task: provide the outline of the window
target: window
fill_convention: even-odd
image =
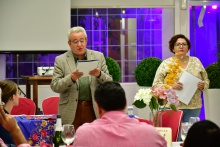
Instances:
[[[17,53],[4,54],[6,62],[6,79],[8,79],[12,80],[18,84],[20,84],[24,85],[26,81],[25,80],[25,79],[20,78],[20,76],[25,75],[37,75],[37,67],[42,66],[54,66],[55,57],[58,55],[62,54],[60,53],[55,53],[57,52],[49,53],[43,53],[38,52],[34,53]],[[2,54],[1,56],[3,56]]]
[[[105,9],[71,9],[71,27],[77,26],[81,26],[85,28],[87,32],[88,37],[88,41],[87,48],[89,49],[96,50],[102,52],[106,56],[110,57],[116,60],[120,66],[122,70],[122,75],[121,82],[135,82],[134,73],[136,67],[139,62],[145,58],[154,56],[155,57],[162,58],[162,8],[118,8],[112,9],[107,8]]]

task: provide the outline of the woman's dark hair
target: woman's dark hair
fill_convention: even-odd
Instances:
[[[108,81],[98,86],[95,91],[95,100],[99,106],[100,107],[106,111],[122,110],[125,109],[126,105],[126,101],[125,92],[124,90],[118,82],[110,81]]]
[[[185,39],[187,43],[188,47],[188,51],[191,47],[191,44],[188,38],[182,34],[178,34],[174,36],[170,39],[169,44],[169,48],[172,53],[175,53],[173,51],[175,44],[179,38]]]
[[[2,91],[1,98],[2,96],[2,102],[7,103],[13,95],[17,93],[18,89],[17,84],[10,80],[2,80],[4,81],[0,81],[0,87]]]
[[[184,147],[220,147],[220,129],[216,124],[211,121],[207,120],[203,120],[203,121],[196,122],[196,123],[192,125],[187,134],[186,138],[184,142]]]

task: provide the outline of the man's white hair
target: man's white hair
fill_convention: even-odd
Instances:
[[[70,40],[70,36],[72,33],[76,33],[83,32],[83,33],[85,37],[86,38],[87,38],[87,34],[84,28],[79,26],[78,26],[71,28],[68,32],[67,37],[68,35],[68,40]]]

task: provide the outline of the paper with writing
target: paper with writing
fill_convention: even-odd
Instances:
[[[89,73],[90,71],[95,69],[96,67],[97,69],[98,64],[98,60],[78,60],[77,63],[77,69],[79,72],[83,72],[83,76],[81,77],[89,76]]]
[[[190,101],[195,93],[198,87],[197,86],[200,81],[202,81],[202,80],[195,76],[191,74],[186,71],[185,70],[182,74],[182,75],[179,80],[183,85],[183,89],[181,90],[175,90],[176,94],[179,98],[179,101],[183,102],[184,104],[188,105]]]
[[[171,128],[167,127],[156,127],[157,131],[162,135],[167,142],[167,147],[171,147],[172,141],[172,132]]]

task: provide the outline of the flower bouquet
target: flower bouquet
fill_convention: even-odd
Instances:
[[[168,108],[170,108],[175,111],[177,111],[176,107],[178,104],[178,98],[174,90],[171,88],[168,89],[159,87],[152,87],[154,88],[140,89],[136,94],[135,96],[133,105],[137,107],[138,108],[143,108],[147,106],[149,106],[153,120],[154,126],[158,127],[160,125],[158,124],[160,117],[161,113],[158,112],[160,111],[164,111]]]

